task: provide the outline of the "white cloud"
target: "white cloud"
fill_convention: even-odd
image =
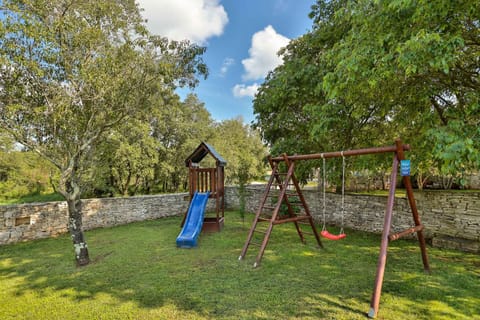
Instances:
[[[251,80],[255,80],[263,78],[272,70],[277,66],[283,63],[283,59],[277,55],[280,48],[284,47],[289,43],[290,39],[277,33],[273,27],[269,24],[265,29],[253,34],[251,47],[249,50],[249,58],[241,60],[246,72],[243,76],[243,81]]]
[[[239,84],[235,85],[233,89],[232,89],[234,97],[238,98],[247,97],[254,97],[258,90],[259,86],[257,83],[252,84],[254,85],[247,86],[244,84]]]
[[[228,22],[228,17],[224,7],[220,5],[219,0],[191,0],[187,1],[181,0],[138,0],[139,6],[145,9],[142,13],[143,17],[148,19],[147,24],[150,31],[155,34],[168,37],[173,40],[182,40],[187,39],[199,44],[205,43],[207,39],[213,36],[220,36],[223,32],[225,26]]]
[[[223,77],[225,76],[228,71],[229,67],[235,64],[235,60],[232,58],[225,58],[222,64],[220,71],[220,76]]]

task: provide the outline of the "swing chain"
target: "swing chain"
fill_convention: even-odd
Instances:
[[[341,151],[342,161],[342,189],[341,212],[341,227],[340,232],[338,236],[331,235],[326,228],[326,162],[323,153],[319,156],[322,158],[322,173],[323,195],[323,206],[322,210],[323,220],[323,225],[321,234],[325,237],[332,240],[337,240],[345,238],[344,228],[343,227],[344,223],[345,205],[345,157],[343,151]]]
[[[343,229],[344,224],[345,206],[345,168],[346,166],[345,161],[345,157],[343,151],[341,151],[342,161],[342,204],[341,221],[341,225],[340,234],[343,234],[344,232],[344,227]]]
[[[325,231],[326,229],[326,178],[325,180],[326,172],[326,162],[322,152],[321,157],[323,161],[322,170],[323,170],[322,175],[323,202],[323,224],[322,231]]]

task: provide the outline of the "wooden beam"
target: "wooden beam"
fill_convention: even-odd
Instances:
[[[312,160],[324,158],[332,158],[345,156],[345,157],[371,154],[388,153],[397,151],[397,146],[388,146],[384,147],[375,147],[371,148],[357,149],[342,151],[331,152],[321,153],[302,155],[293,155],[287,156],[287,159],[291,161],[302,160]],[[285,161],[285,156],[271,158],[272,161],[278,162]],[[411,149],[409,145],[402,145],[403,150],[407,151]]]
[[[422,231],[424,227],[422,226],[424,225],[419,225],[405,230],[391,235],[389,235],[389,240],[392,241],[396,240],[407,235],[411,234],[415,232]]]

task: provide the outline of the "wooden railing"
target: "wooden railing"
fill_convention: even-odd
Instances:
[[[193,195],[196,191],[201,192],[205,192],[209,191],[213,194],[210,196],[214,196],[214,194],[217,190],[217,168],[190,168],[191,172],[190,177],[190,194]]]

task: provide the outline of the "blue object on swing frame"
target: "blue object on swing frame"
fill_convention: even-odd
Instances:
[[[410,160],[401,160],[400,163],[400,170],[401,176],[410,176],[410,171],[411,165]]]

